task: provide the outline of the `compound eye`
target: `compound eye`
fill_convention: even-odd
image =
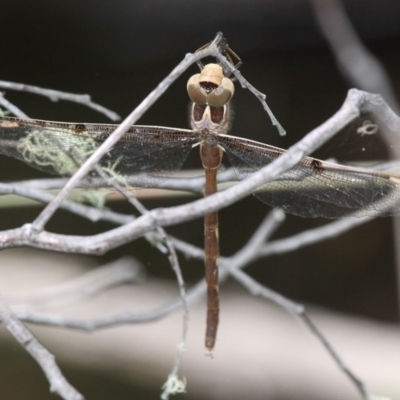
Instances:
[[[215,107],[221,107],[229,102],[233,95],[235,90],[234,84],[233,84],[232,80],[226,77],[223,77],[220,85],[209,93],[207,101],[209,105]]]
[[[200,74],[194,74],[188,81],[187,86],[187,90],[190,100],[195,103],[201,105],[207,104],[208,98],[208,96],[205,90],[200,84],[199,82]]]

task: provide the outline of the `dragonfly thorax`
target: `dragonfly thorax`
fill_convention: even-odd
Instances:
[[[214,107],[207,105],[200,105],[192,102],[191,109],[190,121],[192,129],[201,132],[224,133],[228,131],[230,127],[229,114],[229,108],[227,104],[221,107]]]

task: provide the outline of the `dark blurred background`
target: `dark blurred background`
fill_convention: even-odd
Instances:
[[[288,132],[285,137],[279,136],[256,99],[238,87],[234,98],[235,116],[232,134],[286,148],[331,116],[341,106],[350,87],[338,71],[333,57],[317,27],[310,5],[307,1],[258,0],[126,1],[78,1],[58,2],[42,0],[1,1],[0,28],[2,41],[0,79],[71,92],[91,94],[93,100],[117,112],[124,118],[185,55],[213,39],[217,31],[222,31],[231,46],[243,60],[242,74],[257,88],[267,94],[267,100],[275,115]],[[398,308],[391,218],[382,218],[353,230],[337,238],[281,256],[271,257],[250,266],[247,271],[260,282],[297,301],[310,303],[344,313],[394,323],[398,321]],[[344,4],[353,26],[367,47],[384,65],[391,79],[393,91],[400,91],[400,3],[396,0],[345,0]],[[268,211],[266,206],[254,198],[249,198],[221,211],[221,254],[229,255],[240,249]],[[80,105],[64,102],[55,103],[35,95],[7,91],[6,96],[32,118],[66,121],[108,122],[105,117]],[[193,66],[138,123],[187,128],[187,110],[186,79],[197,70]],[[150,276],[174,279],[165,259],[141,240],[110,252],[100,259],[106,261],[128,252],[145,262]],[[105,224],[93,224],[60,211],[47,227],[50,231],[90,235],[110,227]],[[2,156],[0,160],[0,181],[6,181],[45,176],[18,162]],[[1,215],[2,229],[16,227],[33,219],[39,212],[38,206],[25,209],[9,209]],[[307,220],[295,217],[289,217],[274,237],[283,237],[324,224],[326,220]],[[197,245],[202,246],[202,221],[198,220],[168,229],[173,234]],[[201,263],[182,260],[185,277],[190,284],[201,278],[203,271]],[[180,204],[186,200],[161,199],[144,202],[150,208]],[[158,382],[153,393],[129,397],[131,388],[117,396],[116,392],[111,398],[154,398],[158,390]],[[200,163],[195,157],[188,162],[189,168],[200,168]],[[116,207],[121,211],[129,212],[129,207],[122,204]],[[90,389],[93,394],[87,398],[101,398]],[[187,398],[197,398],[193,392]],[[22,398],[37,398],[24,394]]]

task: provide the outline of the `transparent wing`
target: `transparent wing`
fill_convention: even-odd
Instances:
[[[352,168],[330,163],[307,157],[296,166],[284,174],[280,178],[257,189],[254,193],[260,200],[273,207],[279,207],[289,213],[304,217],[315,217],[338,218],[354,212],[359,216],[376,214],[376,211],[385,210],[381,215],[388,215],[399,214],[400,176],[390,175],[359,168]],[[239,179],[244,179],[271,162],[285,152],[285,150],[253,141],[225,135],[220,135],[219,142],[224,149]]]
[[[22,120],[4,116],[0,121],[0,153],[14,157],[38,169],[54,174],[65,176],[73,175],[80,166],[105,140],[116,129],[117,125],[86,124],[76,124],[52,122],[35,120]],[[199,140],[197,134],[189,130],[180,130],[160,127],[133,126],[99,163],[107,175],[122,181],[128,177],[135,176],[135,185],[148,187],[155,186],[175,172],[180,169],[193,145]]]

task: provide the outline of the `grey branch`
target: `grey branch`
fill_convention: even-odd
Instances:
[[[317,22],[331,49],[341,73],[348,81],[351,86],[370,92],[381,94],[391,107],[398,113],[400,109],[396,96],[393,90],[389,77],[380,61],[370,52],[359,37],[350,20],[347,15],[341,0],[310,0]],[[390,134],[384,128],[382,131],[384,137],[388,144],[396,144],[390,139]],[[400,145],[395,145],[394,148],[388,146],[395,156],[400,156]]]
[[[13,114],[21,118],[28,118],[28,116],[21,110],[15,105],[7,100],[1,92],[0,95],[0,105],[7,110]]]
[[[291,313],[297,316],[320,342],[329,353],[340,368],[354,383],[362,395],[363,399],[367,400],[372,398],[362,381],[350,370],[329,342],[309,318],[302,305],[294,302],[260,284],[241,270],[245,266],[260,257],[263,251],[263,245],[285,219],[284,214],[281,210],[274,210],[263,222],[242,250],[228,258],[221,257],[221,268],[220,281],[226,280],[228,274],[233,277],[251,293],[271,301],[284,308]],[[150,322],[162,318],[181,307],[181,301],[177,299],[164,306],[149,312],[141,313],[125,312],[91,320],[57,316],[53,315],[42,315],[25,311],[17,313],[18,317],[26,321],[41,324],[87,330],[91,331],[121,324]],[[174,239],[173,244],[180,250],[197,258],[203,258],[203,250]],[[188,292],[187,299],[189,303],[195,302],[205,295],[206,288],[205,281],[203,280]]]
[[[120,225],[124,224],[133,220],[135,218],[130,215],[118,214],[106,209],[100,209],[75,202],[68,200],[64,200],[59,207],[62,209],[67,210],[75,214],[85,218],[93,222],[97,222],[101,220],[108,221]],[[43,203],[49,203],[54,197],[53,195],[34,188],[34,186],[15,183],[4,184],[6,183],[0,183],[0,194],[13,194],[34,200]]]
[[[138,106],[119,126],[107,139],[82,165],[76,173],[72,176],[68,182],[55,198],[38,217],[33,223],[34,230],[38,231],[42,230],[44,226],[54,213],[62,201],[78,183],[111,148],[123,135],[161,96],[180,75],[191,65],[202,58],[219,54],[218,45],[222,39],[222,34],[218,34],[216,38],[209,47],[194,54],[188,54],[171,72]]]
[[[76,94],[49,89],[43,88],[36,86],[0,80],[0,88],[12,90],[28,92],[47,97],[54,102],[61,100],[69,101],[84,105],[95,110],[96,111],[103,114],[114,122],[120,120],[120,116],[114,112],[98,104],[91,101],[91,97],[86,94]],[[13,112],[10,108],[9,110]],[[15,115],[22,116],[17,114]]]
[[[56,393],[66,400],[83,400],[84,398],[74,387],[70,385],[61,372],[55,361],[55,357],[44,347],[40,343],[32,334],[28,328],[18,319],[1,296],[0,297],[0,318],[8,330],[13,336],[26,350],[35,360],[42,369],[50,384],[50,388],[51,392]]]
[[[312,131],[303,139],[276,160],[252,176],[233,187],[206,198],[182,206],[153,210],[134,220],[120,222],[124,225],[101,234],[87,237],[60,235],[44,231],[44,226],[69,193],[121,136],[165,91],[169,86],[192,63],[205,56],[212,55],[224,61],[218,53],[219,36],[211,46],[194,55],[188,55],[130,115],[107,140],[82,166],[33,224],[27,224],[17,229],[0,232],[0,247],[4,248],[24,245],[67,252],[76,252],[90,254],[102,254],[111,249],[131,241],[162,226],[168,226],[193,219],[227,206],[250,194],[258,187],[277,178],[295,165],[304,157],[320,146],[349,123],[364,113],[370,112],[391,132],[399,131],[400,120],[379,96],[353,89],[349,91],[347,98],[340,110],[322,125]],[[228,259],[221,258],[221,279],[225,279],[229,274],[234,277],[252,293],[270,299],[300,317],[323,344],[343,370],[355,382],[365,399],[370,398],[363,385],[348,369],[333,350],[326,340],[309,321],[303,307],[260,285],[239,269],[264,253],[268,254],[266,240],[283,219],[280,211],[276,211],[261,226],[245,247],[233,257]],[[80,321],[75,319],[56,316],[46,316],[25,312],[19,312],[18,316],[32,322],[92,330],[123,323],[144,322],[160,318],[182,306],[182,300],[178,299],[150,312],[140,314],[124,313],[90,321]],[[189,291],[187,298],[188,302],[194,301],[205,294],[205,282],[201,281]],[[180,249],[202,258],[203,251],[185,244]],[[5,324],[12,316],[5,308],[2,317]],[[305,244],[313,242],[309,236],[296,241]],[[179,242],[172,240],[173,245],[179,248]],[[234,72],[240,81],[241,75]],[[345,229],[344,225],[335,230]],[[332,234],[326,231],[326,237]],[[182,291],[183,282],[179,286]]]
[[[24,245],[61,251],[79,252],[89,254],[102,254],[111,249],[131,241],[160,226],[168,226],[200,217],[205,214],[225,207],[241,199],[250,194],[258,187],[277,178],[282,174],[294,166],[304,157],[320,146],[350,122],[365,112],[371,112],[393,132],[400,131],[400,120],[388,106],[380,96],[352,89],[349,93],[343,105],[337,113],[320,126],[312,131],[280,157],[247,179],[224,191],[200,200],[181,206],[154,210],[122,226],[97,235],[87,237],[61,235],[38,230],[36,225],[26,224],[21,228],[0,232],[1,249],[18,245]],[[63,199],[58,197],[57,202]]]
[[[145,274],[144,268],[137,260],[132,257],[126,256],[97,268],[67,282],[52,286],[47,288],[41,288],[40,291],[35,291],[31,293],[21,293],[17,295],[9,296],[5,295],[12,306],[13,311],[33,310],[36,308],[48,308],[78,302],[99,294],[103,293],[113,287],[126,283],[140,283],[144,280]]]
[[[177,392],[184,391],[185,386],[185,382],[179,379],[178,374],[179,368],[183,357],[188,329],[189,314],[187,302],[185,285],[175,248],[172,241],[163,228],[158,227],[151,237],[147,236],[162,253],[168,252],[168,259],[172,269],[176,276],[178,284],[180,297],[182,308],[182,331],[181,340],[178,347],[173,367],[167,381],[163,387],[164,389],[160,399],[168,400],[170,394],[176,394]],[[123,187],[114,179],[108,179],[111,185],[123,195],[133,207],[137,209],[143,216],[150,212],[131,194],[127,188]],[[95,166],[96,170],[100,177],[107,181],[107,176],[99,166]]]

